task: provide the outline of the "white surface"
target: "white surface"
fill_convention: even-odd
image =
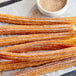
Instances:
[[[1,8],[0,9],[0,13],[1,13],[4,14],[2,13],[7,14],[20,16],[29,16],[31,11],[36,3],[36,0],[24,0],[22,1],[11,5]],[[70,1],[70,5],[68,9],[65,14],[60,17],[63,17],[76,16],[76,0],[68,0]],[[59,76],[64,73],[68,72],[72,70],[76,70],[76,67],[72,67],[67,69],[54,72],[43,75],[41,76]],[[15,71],[8,71],[6,72],[2,72],[1,71],[0,76],[9,76],[10,73]],[[0,25],[6,25],[4,23],[0,23]]]
[[[10,1],[8,0],[0,0],[0,3],[7,1]]]

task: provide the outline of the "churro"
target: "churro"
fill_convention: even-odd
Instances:
[[[73,26],[74,28],[74,25],[55,25],[49,26],[51,25],[38,26],[31,26],[27,25],[29,26],[25,25],[26,26],[20,25],[21,26],[15,25],[12,25],[8,26],[0,26],[0,35],[6,35],[19,34],[31,34],[44,33],[53,33],[62,32],[73,31],[74,30]]]
[[[38,24],[36,25],[42,24],[40,25],[49,24],[76,24],[76,17],[71,17],[57,18],[45,18],[47,19],[41,18],[31,18],[25,17],[15,16],[3,14],[0,14],[0,22],[2,22],[14,24],[24,25],[29,24],[34,24],[32,25]]]
[[[0,46],[4,46],[13,45],[24,43],[30,42],[41,41],[46,40],[59,39],[67,39],[76,37],[76,31],[72,31],[74,32],[67,32],[63,33],[65,32],[61,33],[56,33],[42,34],[35,34],[23,35],[13,36],[0,38]]]
[[[18,61],[14,60],[16,61],[12,60],[14,61],[8,61],[0,62],[0,71],[5,71],[18,69],[29,67],[36,66],[43,64],[48,63],[51,61],[49,60],[45,61],[41,62],[42,61],[29,62],[25,61],[21,62],[22,61]]]
[[[24,52],[33,51],[46,50],[53,50],[66,48],[70,47],[74,47],[75,46],[76,48],[76,39],[64,39],[66,40],[54,39],[56,40],[51,40],[39,41],[27,43],[16,45],[10,46],[0,50],[1,51],[13,52],[20,53]]]
[[[45,64],[41,66],[36,67],[26,70],[15,73],[10,75],[11,76],[36,76],[41,75],[46,73],[55,71],[64,69],[74,66],[76,66],[76,57],[72,57],[72,58],[65,59],[60,61],[53,62],[46,64]]]
[[[33,52],[19,53],[6,52],[0,51],[0,56],[6,59],[16,60],[25,61],[42,61],[46,60],[44,61],[49,60],[54,61],[56,59],[60,60],[61,59],[65,59],[71,57],[75,57],[76,55],[76,47],[69,47],[71,48],[60,49],[62,50],[48,51],[43,51]]]

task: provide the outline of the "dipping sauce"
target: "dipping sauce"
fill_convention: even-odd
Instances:
[[[54,12],[58,11],[64,7],[66,3],[67,0],[39,0],[39,2],[42,8],[49,12]]]

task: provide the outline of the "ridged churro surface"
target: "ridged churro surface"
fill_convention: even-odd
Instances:
[[[76,31],[72,31],[74,32],[67,32],[63,33],[65,32],[61,33],[56,33],[42,34],[35,34],[23,35],[13,36],[0,38],[0,46],[4,46],[13,45],[25,43],[39,41],[47,40],[58,39],[64,39],[75,38],[76,36]]]
[[[68,48],[59,50],[51,51],[43,51],[33,52],[19,53],[6,52],[0,51],[0,56],[6,59],[16,60],[25,61],[42,61],[51,59],[51,61],[54,61],[56,59],[63,59],[76,56],[76,47],[72,47]]]
[[[57,18],[45,18],[47,19],[43,18],[31,18],[25,17],[15,16],[3,14],[0,14],[0,22],[10,23],[15,24],[20,24],[18,25],[24,24],[22,25],[31,24],[38,24],[36,25],[42,24],[40,25],[49,24],[76,24],[76,17],[71,17]]]
[[[38,61],[32,62],[28,61],[30,62],[24,61],[23,62],[19,61],[15,60],[15,62],[13,59],[12,61],[8,61],[0,62],[0,71],[6,71],[19,69],[28,67],[37,66],[43,64],[51,62],[49,61],[51,60],[43,61]]]
[[[54,62],[42,65],[42,66],[35,67],[30,69],[19,72],[18,72],[14,74],[9,75],[11,76],[36,76],[50,72],[51,72],[63,69],[68,68],[74,66],[76,66],[76,57],[72,57],[74,58],[70,58],[59,61]]]
[[[36,76],[42,74],[43,74],[54,71],[67,68],[69,67],[76,66],[76,39],[74,39],[76,36],[76,31],[74,31],[74,26],[76,23],[76,17],[72,17],[54,18],[34,18],[24,17],[8,15],[4,14],[0,14],[0,22],[6,23],[17,24],[17,25],[0,26],[0,35],[16,35],[18,36],[14,36],[4,37],[0,38],[0,46],[7,46],[9,47],[6,47],[2,49],[0,49],[0,59],[4,59],[9,61],[0,62],[0,71],[5,71],[18,69],[23,68],[34,66],[36,66],[36,67],[31,69],[20,72],[13,74],[10,75],[13,76]],[[12,45],[14,46],[9,46],[7,45]]]
[[[18,53],[23,52],[33,51],[46,50],[53,50],[66,48],[70,47],[74,47],[75,46],[76,48],[76,39],[71,39],[61,40],[57,39],[59,40],[54,39],[56,40],[51,40],[39,41],[27,43],[16,45],[10,46],[0,50],[1,51],[14,52]]]
[[[30,25],[32,26],[27,25],[29,26],[25,25],[26,26],[20,25],[21,26],[15,25],[11,25],[9,26],[0,26],[0,35],[6,35],[19,34],[31,34],[44,33],[53,33],[62,32],[73,31],[74,30],[73,26],[74,28],[74,25],[48,25],[40,26],[34,25],[36,26]]]

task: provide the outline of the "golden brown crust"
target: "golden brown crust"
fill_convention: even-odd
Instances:
[[[49,26],[51,25],[38,26],[32,26],[34,25],[31,26],[27,25],[29,26],[25,25],[26,26],[20,25],[21,26],[15,25],[12,25],[8,26],[0,26],[0,35],[4,35],[17,34],[32,34],[45,33],[53,33],[62,32],[73,31],[74,30],[73,26],[74,28],[74,25],[53,25]]]
[[[52,20],[50,19],[56,20],[54,19],[59,20],[76,20],[76,17],[64,17],[60,18],[62,17],[58,18],[35,18],[29,17],[17,16],[4,14],[0,14],[0,17],[10,18],[15,19],[13,18],[17,19],[21,18],[19,19],[27,19],[40,20]]]
[[[3,59],[8,59],[13,61],[0,62],[0,71],[12,70],[22,68],[33,66],[36,66],[50,62],[52,62],[52,63],[47,64],[36,68],[34,69],[29,70],[24,73],[25,72],[21,72],[13,75],[14,76],[22,76],[22,73],[25,76],[36,76],[35,73],[38,75],[52,71],[53,71],[65,68],[76,65],[76,50],[75,52],[76,47],[76,39],[62,40],[49,40],[52,39],[62,38],[64,39],[71,38],[75,37],[76,34],[74,30],[73,32],[73,26],[75,25],[61,25],[64,24],[76,24],[76,17],[72,17],[58,18],[33,18],[23,17],[8,15],[0,14],[0,22],[4,22],[8,23],[19,24],[19,27],[18,25],[6,26],[0,26],[0,35],[21,34],[35,34],[33,35],[27,35],[17,36],[2,38],[0,38],[0,46],[4,46],[9,45],[23,43],[27,42],[31,42],[32,43],[29,43],[8,47],[2,50],[0,50],[0,58]],[[52,49],[60,49],[62,50],[45,51],[40,51],[36,52],[36,50],[50,50]],[[66,60],[63,60],[65,62],[59,61],[57,60],[62,60],[63,59],[67,59]],[[40,34],[42,33],[52,33],[50,34]],[[62,24],[60,25],[51,25],[53,24]],[[35,51],[33,52],[28,52],[25,51]],[[58,33],[60,32],[66,32],[64,33]],[[39,41],[37,42],[32,42],[33,41]],[[42,40],[47,40],[45,41],[40,41]],[[54,61],[58,61],[59,62],[53,62]],[[26,52],[25,54],[22,52]],[[74,57],[72,58],[70,59],[71,58],[69,57]],[[69,61],[70,64],[68,64]],[[62,63],[63,66],[61,66]],[[33,25],[35,26],[30,26]],[[65,48],[67,49],[62,49]],[[69,59],[68,59],[65,58],[69,58]],[[45,70],[48,69],[47,71]],[[75,47],[73,47],[74,45]],[[59,63],[61,62],[61,64]],[[42,25],[44,26],[41,26]],[[53,33],[55,34],[52,34]],[[68,48],[69,47],[71,48]],[[67,61],[67,64],[66,62]]]
[[[9,75],[12,76],[34,76],[44,74],[46,73],[55,71],[67,68],[74,66],[76,66],[76,57],[72,57],[72,58],[65,59],[60,61],[53,62],[46,64],[45,64],[41,66],[36,67],[26,70],[18,72],[14,74]]]
[[[18,69],[29,67],[33,66],[37,66],[42,64],[49,63],[51,61],[49,60],[45,61],[41,62],[42,61],[31,62],[23,61],[25,62],[17,61],[10,61],[0,62],[0,71],[5,71]]]
[[[58,39],[67,39],[76,37],[76,31],[74,31],[72,32],[59,33],[55,33],[43,34],[37,34],[23,35],[13,36],[0,38],[0,46],[14,45],[17,44],[25,43],[30,42],[41,41],[45,40]]]
[[[23,52],[33,51],[44,50],[53,50],[66,48],[76,46],[76,39],[67,39],[63,40],[57,39],[58,40],[54,39],[56,40],[51,40],[39,41],[33,42],[22,44],[11,46],[5,48],[0,50],[1,51],[14,52],[18,53]]]
[[[26,17],[14,16],[10,15],[0,14],[0,22],[3,22],[15,24],[21,24],[19,25],[23,24],[21,25],[30,24],[38,24],[36,25],[41,24],[41,25],[48,24],[76,24],[76,17],[72,17],[58,18],[46,18],[48,19],[40,18],[30,18]]]
[[[76,56],[76,47],[72,47],[68,48],[59,50],[51,51],[42,51],[34,52],[20,53],[16,53],[6,52],[0,51],[0,56],[3,57],[4,57],[4,59],[18,60],[23,61],[40,61],[49,60],[54,61],[56,59],[60,59],[58,60],[63,59]]]

